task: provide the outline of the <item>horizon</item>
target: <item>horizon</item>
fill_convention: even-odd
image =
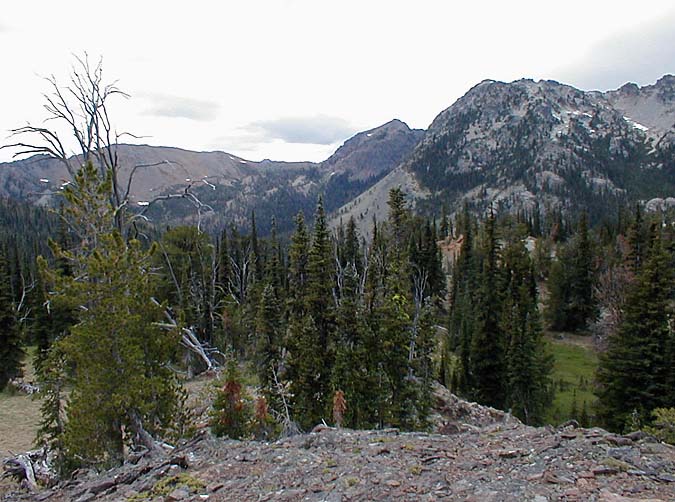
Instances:
[[[675,6],[665,0],[650,0],[636,7],[632,2],[570,2],[563,7],[545,6],[532,0],[507,3],[484,0],[468,6],[457,6],[429,0],[412,7],[405,2],[374,1],[316,5],[308,0],[254,1],[245,5],[214,6],[198,1],[189,10],[120,1],[114,10],[77,0],[65,6],[43,5],[38,18],[30,6],[11,1],[0,19],[0,42],[10,48],[5,65],[12,70],[0,94],[0,127],[6,139],[9,130],[30,123],[38,126],[45,117],[41,95],[49,90],[40,76],[54,75],[58,82],[67,82],[74,55],[89,54],[90,63],[103,59],[105,82],[115,81],[132,98],[110,102],[110,111],[118,131],[131,131],[151,146],[170,146],[193,151],[222,151],[250,161],[321,162],[358,132],[373,129],[397,117],[413,129],[427,129],[435,116],[484,79],[508,82],[521,79],[552,80],[584,90],[608,91],[629,82],[643,86],[654,82],[662,75],[675,73]],[[12,151],[0,150],[0,162],[11,161]],[[64,25],[78,26],[78,30],[63,30]],[[106,23],[91,23],[89,19],[106,19]]]
[[[431,124],[424,128],[412,128],[405,120],[398,118],[393,118],[377,126],[367,129],[355,132],[337,145],[337,147],[324,158],[318,160],[296,159],[284,159],[264,158],[257,160],[240,156],[230,151],[222,149],[208,149],[198,150],[175,145],[125,142],[118,143],[117,146],[133,146],[142,147],[175,149],[195,153],[201,153],[205,154],[214,153],[222,153],[250,163],[262,163],[266,162],[283,163],[305,163],[320,164],[326,161],[336,153],[347,142],[357,136],[380,128],[392,122],[399,121],[411,129],[426,131]],[[543,81],[554,82],[566,86],[572,85],[552,79],[535,79],[527,77],[522,77],[508,82],[490,79],[485,79],[473,85],[463,94],[456,99],[452,104],[440,111],[434,118],[453,105],[467,93],[475,87],[480,84],[487,81],[509,84],[524,80],[531,80],[537,83]],[[669,73],[665,73],[652,82],[641,84],[632,81],[628,81],[614,88],[603,90],[588,90],[584,92],[600,92],[604,93],[618,90],[624,86],[633,84],[638,86],[638,88],[648,87],[656,84],[660,80],[665,77],[675,77],[675,74]],[[0,164],[26,160],[35,157],[48,156],[44,154],[36,154],[3,160],[2,155],[2,150],[0,150]],[[80,155],[74,151],[73,156]]]

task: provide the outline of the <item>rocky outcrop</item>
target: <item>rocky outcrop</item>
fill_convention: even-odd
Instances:
[[[480,212],[491,206],[504,211],[574,212],[584,208],[594,217],[606,217],[608,209],[622,204],[675,196],[675,77],[666,75],[653,85],[641,87],[631,83],[611,92],[587,92],[553,81],[537,81],[523,79],[508,83],[487,80],[478,84],[435,118],[424,137],[403,164],[396,169],[398,180],[406,180],[411,202],[419,211],[439,216],[441,203],[451,210],[460,210],[466,202],[470,209]],[[387,199],[386,183],[391,185],[391,174],[341,208],[342,218],[370,219],[373,212],[379,220]]]
[[[320,426],[312,433],[294,436],[272,443],[220,440],[205,431],[161,458],[143,458],[106,473],[80,472],[73,479],[53,488],[35,493],[13,492],[4,496],[9,500],[34,500],[58,502],[103,500],[230,501],[266,500],[309,501],[374,500],[558,501],[624,502],[641,500],[666,501],[675,498],[675,449],[641,433],[619,436],[600,429],[579,429],[571,425],[557,429],[528,427],[503,412],[463,401],[437,387],[435,394],[439,402],[440,426],[455,424],[451,434],[425,433],[402,433],[397,430],[357,431]]]

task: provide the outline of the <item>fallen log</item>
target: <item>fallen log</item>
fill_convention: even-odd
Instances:
[[[38,490],[38,485],[49,486],[53,485],[57,480],[57,476],[52,468],[48,453],[45,448],[41,448],[12,456],[3,460],[3,468],[4,472],[0,479],[12,478],[16,481],[24,488],[30,491],[34,491]]]

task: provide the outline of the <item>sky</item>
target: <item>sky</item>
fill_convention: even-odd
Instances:
[[[0,15],[0,144],[12,143],[9,130],[28,124],[41,125],[47,116],[42,95],[50,90],[44,78],[51,76],[66,86],[76,56],[103,61],[104,77],[130,96],[109,101],[109,111],[118,132],[131,132],[140,138],[127,141],[204,151],[221,150],[252,160],[323,161],[356,132],[371,129],[398,117],[413,128],[427,128],[434,117],[481,80],[552,79],[584,89],[612,90],[629,81],[642,85],[654,83],[662,74],[675,73],[675,3],[671,0],[522,1],[342,0],[238,0],[174,2],[158,1],[3,0]],[[1,149],[0,162],[10,160],[15,150]]]

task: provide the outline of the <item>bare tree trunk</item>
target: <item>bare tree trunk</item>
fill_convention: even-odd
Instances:
[[[134,435],[133,442],[135,446],[144,446],[151,454],[164,453],[158,442],[145,430],[140,416],[137,410],[131,410],[128,415],[130,422],[130,426]]]

